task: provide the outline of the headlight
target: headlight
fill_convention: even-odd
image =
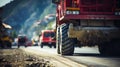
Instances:
[[[73,11],[73,14],[76,14],[76,11]]]
[[[66,11],[66,14],[80,14],[79,11]]]
[[[76,11],[76,14],[80,14],[80,12],[78,11]]]
[[[79,11],[73,11],[73,14],[79,14]]]
[[[115,12],[115,15],[118,15],[118,12]]]
[[[72,14],[72,11],[66,11],[66,14]]]
[[[120,12],[115,12],[115,15],[120,15]]]

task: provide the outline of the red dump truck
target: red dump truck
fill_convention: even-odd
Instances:
[[[74,48],[76,45],[80,47],[84,46],[88,46],[91,47],[97,45],[98,45],[99,49],[99,52],[104,55],[109,55],[120,54],[120,0],[52,0],[53,3],[57,5],[56,8],[56,32],[57,50],[58,54],[65,55],[72,55],[74,52]]]

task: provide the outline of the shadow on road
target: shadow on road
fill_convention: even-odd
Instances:
[[[100,56],[100,54],[95,53],[97,54],[93,53],[74,53],[73,57],[74,56]]]
[[[110,58],[120,58],[120,55],[103,55],[96,53],[74,53],[73,57],[74,56],[81,56],[88,57],[86,56],[91,57],[100,57],[107,58],[105,57]]]

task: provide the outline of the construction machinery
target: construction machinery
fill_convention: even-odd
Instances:
[[[90,47],[98,45],[99,51],[102,55],[111,55],[120,54],[120,0],[52,0],[53,3],[57,5],[56,8],[56,38],[57,50],[58,54],[65,55],[72,55],[74,54],[74,50],[75,46],[80,46],[78,47],[86,46]]]
[[[0,7],[0,48],[11,48],[12,46],[12,39],[11,35],[12,27],[4,22],[3,23],[2,15],[3,11],[3,7]]]
[[[10,33],[11,35],[11,26],[10,26],[6,24],[1,21],[0,22],[0,48],[11,48],[12,44],[12,39]]]

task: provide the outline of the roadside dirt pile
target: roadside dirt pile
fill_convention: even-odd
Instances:
[[[0,67],[56,67],[51,63],[50,62],[50,61],[44,58],[40,57],[39,58],[31,55],[27,53],[26,53],[19,49],[0,49]]]

